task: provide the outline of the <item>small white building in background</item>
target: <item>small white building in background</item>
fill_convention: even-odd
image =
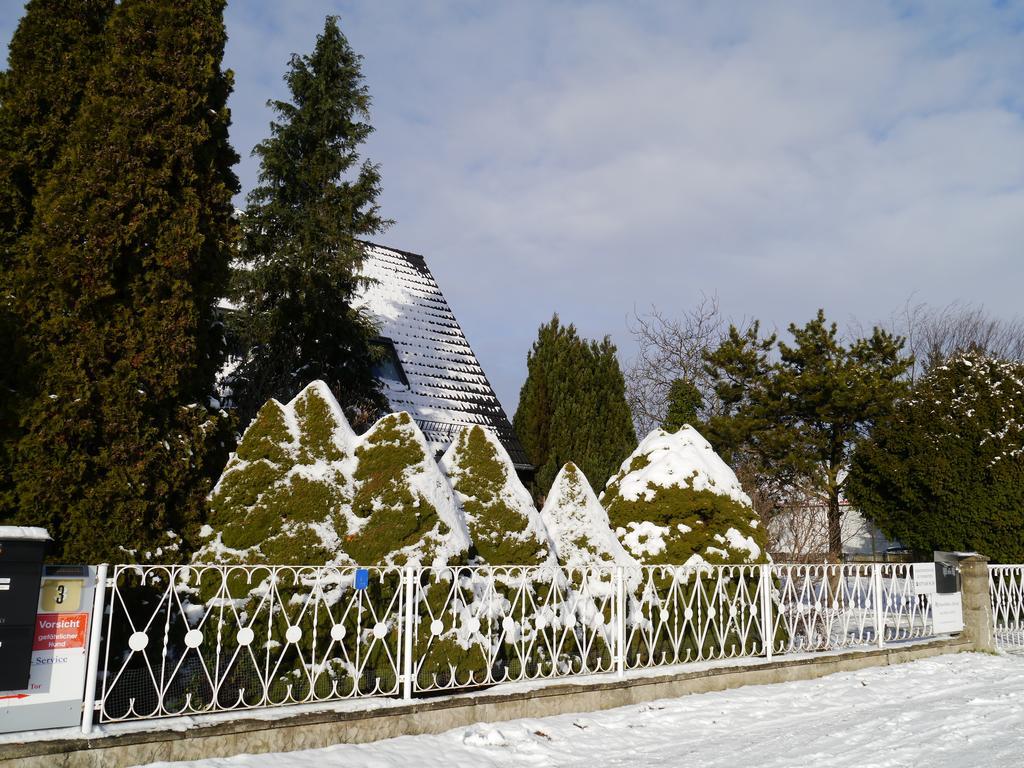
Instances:
[[[769,551],[776,562],[796,561],[822,561],[828,553],[828,510],[826,504],[817,502],[787,506],[768,521]],[[844,560],[886,560],[888,551],[900,547],[899,543],[889,539],[846,500],[840,502],[841,514],[841,532]]]

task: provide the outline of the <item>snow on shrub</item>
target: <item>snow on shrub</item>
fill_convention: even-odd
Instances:
[[[343,533],[345,551],[359,564],[414,564],[439,566],[466,561],[470,543],[464,520],[458,510],[449,484],[434,459],[422,433],[408,413],[401,412],[384,416],[364,435],[355,451],[354,489],[347,529]]]
[[[635,567],[640,565],[623,547],[610,527],[608,516],[583,473],[572,463],[566,463],[557,474],[541,511],[541,517],[550,535],[559,564],[568,568],[585,568],[589,566],[621,565]]]
[[[272,399],[263,406],[245,432],[210,497],[208,523],[202,531],[208,541],[192,558],[197,562],[300,564],[342,564],[350,562],[341,545],[338,529],[344,530],[343,510],[349,505],[352,487],[353,453],[357,440],[333,395],[322,381],[310,384],[286,405]]]
[[[673,434],[660,429],[649,434],[609,481],[601,497],[612,527],[626,550],[641,563],[684,565],[760,563],[766,561],[764,535],[749,498],[743,491],[734,473],[715,452],[708,441],[689,425],[685,425]]]
[[[481,426],[462,429],[442,458],[441,464],[451,482],[457,501],[463,511],[473,546],[476,562],[491,565],[552,565],[556,562],[548,533],[528,491],[518,479],[512,461],[495,435]]]
[[[463,679],[482,680],[488,673],[499,679],[513,679],[537,669],[551,670],[558,661],[543,650],[554,646],[552,641],[560,619],[548,605],[556,590],[565,587],[548,533],[527,489],[520,483],[509,455],[493,433],[478,426],[462,429],[442,458],[441,466],[448,476],[469,530],[474,564],[509,567],[495,571],[468,569],[455,576],[459,581],[448,594],[436,589],[437,598],[448,601],[429,606],[433,613],[444,612],[446,631],[432,640],[419,675],[423,681],[444,680],[455,673]],[[517,645],[529,644],[538,639],[536,656],[524,660],[516,651]],[[543,632],[549,636],[547,644],[538,638]],[[522,610],[526,606],[536,606],[537,610]]]

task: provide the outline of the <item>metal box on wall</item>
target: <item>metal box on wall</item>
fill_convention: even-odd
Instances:
[[[28,684],[43,561],[50,538],[43,528],[12,526],[0,526],[0,691],[14,691],[24,689]]]
[[[961,591],[959,563],[965,553],[935,551],[933,555],[936,573],[936,593],[941,594],[951,594]]]

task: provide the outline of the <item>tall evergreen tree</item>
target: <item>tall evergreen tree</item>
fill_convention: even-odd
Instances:
[[[37,196],[33,224],[17,250],[26,267],[17,282],[17,309],[39,336],[40,390],[26,410],[15,478],[20,503],[58,536],[58,558],[89,561],[125,557],[121,547],[142,550],[154,546],[168,529],[187,533],[200,517],[209,482],[212,439],[219,423],[203,406],[220,363],[213,322],[214,302],[225,293],[233,237],[231,197],[239,185],[230,167],[238,160],[227,140],[230,75],[220,68],[224,45],[223,0],[195,0],[186,4],[154,0],[121,0],[107,22],[105,58],[97,64],[59,160]]]
[[[51,171],[78,108],[92,68],[103,52],[102,40],[104,27],[114,0],[30,0],[12,38],[8,53],[8,69],[0,74],[0,360],[5,361],[0,371],[0,521],[18,518],[12,475],[16,446],[21,433],[18,424],[20,412],[33,387],[34,377],[28,368],[29,346],[36,336],[19,317],[14,304],[17,243],[31,227],[37,193]]]
[[[870,337],[857,339],[846,345],[839,340],[835,323],[828,324],[822,311],[804,327],[788,326],[794,343],[777,342],[777,360],[768,361],[775,338],[759,339],[756,323],[743,335],[733,327],[719,348],[708,355],[708,364],[716,380],[716,392],[723,403],[725,414],[710,418],[705,431],[712,444],[727,456],[751,456],[762,469],[768,467],[794,490],[823,498],[827,506],[830,556],[838,558],[842,552],[840,503],[848,472],[850,456],[857,441],[865,436],[871,425],[890,408],[906,387],[902,378],[911,362],[900,355],[904,340],[876,328]]]
[[[541,326],[527,359],[528,374],[521,390],[519,404],[514,419],[514,428],[535,467],[534,494],[539,497],[547,492],[564,463],[573,462],[596,488],[603,488],[606,480],[617,471],[621,462],[636,446],[636,437],[625,393],[625,383],[616,355],[616,348],[607,337],[599,342],[581,339],[573,325],[563,326],[556,314],[550,322]]]
[[[379,215],[380,174],[378,166],[359,158],[359,148],[373,130],[368,121],[370,98],[360,71],[361,57],[352,50],[335,17],[328,17],[311,55],[292,55],[286,79],[293,101],[270,101],[279,119],[271,124],[271,136],[253,150],[261,161],[260,184],[250,193],[244,218],[243,269],[238,270],[237,295],[244,307],[238,333],[249,353],[233,377],[234,399],[244,424],[269,397],[288,400],[312,380],[324,380],[357,425],[386,405],[372,370],[375,331],[368,319],[353,307],[353,300],[367,281],[359,274],[364,255],[359,238],[382,232],[390,223]]]

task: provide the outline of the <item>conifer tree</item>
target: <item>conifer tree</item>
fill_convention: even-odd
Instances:
[[[270,102],[279,119],[271,124],[271,136],[253,150],[261,162],[260,183],[249,195],[243,220],[244,234],[241,257],[245,269],[238,270],[236,292],[245,310],[239,320],[239,335],[248,351],[231,384],[243,424],[267,398],[288,399],[314,379],[325,380],[355,424],[370,422],[375,411],[386,406],[372,371],[374,329],[368,319],[351,305],[366,281],[359,274],[364,249],[358,238],[380,233],[390,224],[379,215],[380,174],[378,166],[359,158],[359,148],[373,130],[368,122],[370,98],[360,71],[361,57],[353,52],[334,17],[328,17],[311,55],[293,55],[285,78],[293,100]]]
[[[17,242],[31,227],[37,192],[49,175],[81,101],[88,76],[103,50],[103,30],[114,0],[30,0],[10,42],[7,71],[0,73],[0,360],[5,361],[0,370],[0,521],[18,518],[12,475],[16,444],[20,434],[18,419],[25,400],[31,393],[34,376],[28,368],[29,346],[36,336],[16,313],[14,281],[19,267],[15,260]]]
[[[672,383],[669,389],[666,415],[662,427],[665,431],[674,432],[686,424],[699,428],[700,424],[698,413],[703,406],[703,398],[698,388],[691,382],[685,379],[677,378]]]
[[[873,426],[870,437],[858,444],[852,458],[848,489],[851,501],[888,536],[924,554],[937,550],[974,550],[998,562],[1019,563],[1024,556],[1024,398],[1024,364],[995,358],[978,352],[966,352],[934,366],[914,384],[914,390]]]
[[[842,553],[840,503],[854,446],[876,420],[884,415],[904,390],[903,377],[911,362],[901,355],[904,341],[875,327],[871,335],[845,344],[839,339],[836,324],[827,322],[821,309],[815,318],[802,327],[791,324],[788,329],[794,343],[777,342],[777,360],[768,359],[776,338],[760,339],[756,322],[745,334],[731,327],[727,338],[707,358],[724,411],[707,422],[706,433],[712,444],[727,460],[735,462],[737,456],[751,457],[761,472],[770,471],[793,491],[820,497],[827,505],[830,556],[837,559]]]
[[[15,478],[20,503],[59,538],[56,556],[68,560],[123,559],[123,548],[142,551],[154,546],[167,530],[188,533],[202,513],[219,422],[206,411],[205,401],[220,363],[213,321],[214,301],[225,292],[233,233],[231,198],[238,184],[230,167],[238,160],[227,141],[230,75],[220,68],[224,45],[223,0],[195,0],[187,5],[157,0],[121,0],[106,25],[106,56],[96,65],[60,157],[36,199],[32,228],[19,245],[19,258],[27,266],[17,283],[18,310],[38,335],[39,393],[27,407]]]
[[[519,404],[514,419],[514,428],[536,469],[534,484],[536,493],[547,492],[564,463],[573,462],[594,486],[600,488],[617,469],[620,463],[636,446],[636,438],[625,393],[625,383],[616,355],[616,348],[607,337],[600,342],[581,339],[573,325],[563,326],[556,314],[550,322],[541,326],[527,360],[528,375],[521,390]]]

